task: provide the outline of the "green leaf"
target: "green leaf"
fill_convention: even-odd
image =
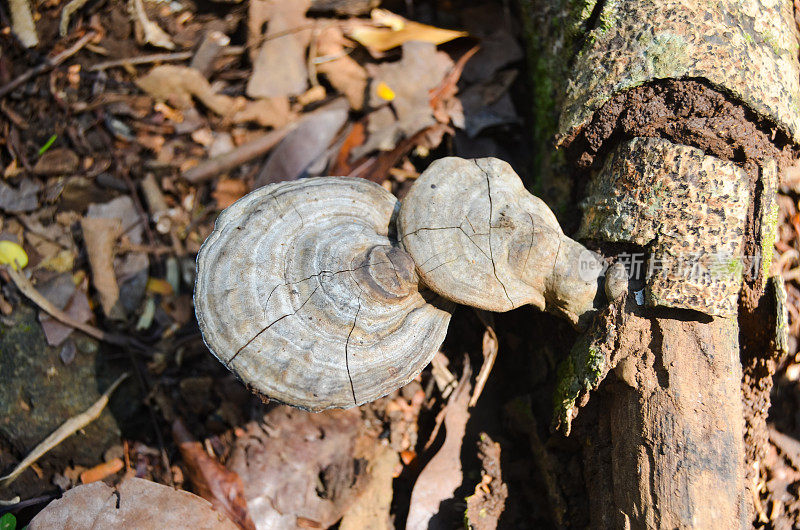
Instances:
[[[5,513],[0,519],[0,530],[15,530],[16,526],[16,517],[10,513]]]

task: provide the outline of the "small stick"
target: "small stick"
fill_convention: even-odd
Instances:
[[[499,348],[499,344],[497,336],[493,326],[493,318],[490,313],[481,314],[485,312],[478,311],[479,316],[486,327],[483,337],[483,352],[484,360],[476,379],[474,390],[469,403],[469,407],[473,407],[476,405],[490,374],[497,357]]]
[[[0,88],[0,99],[23,83],[34,77],[39,75],[57,66],[86,46],[96,36],[96,32],[89,32],[78,40],[75,44],[52,58],[45,61],[37,66],[30,69]]]
[[[98,400],[85,411],[67,420],[29,453],[22,462],[20,462],[10,474],[0,478],[5,488],[18,477],[22,472],[50,450],[58,445],[65,439],[95,420],[101,413],[107,404],[111,393],[130,375],[126,372],[121,375],[101,396]]]
[[[98,71],[116,67],[120,67],[128,65],[132,66],[160,62],[181,61],[193,58],[193,52],[174,52],[172,53],[161,53],[131,57],[120,59],[107,61],[95,64],[88,69],[90,71]],[[229,56],[240,55],[244,52],[244,47],[238,46],[225,46],[219,53],[220,56]]]
[[[99,71],[111,68],[129,65],[138,65],[159,62],[179,61],[191,59],[193,55],[192,52],[177,52],[173,53],[161,53],[139,56],[107,61],[95,64],[89,68],[89,71]]]
[[[6,272],[18,289],[29,299],[41,309],[60,322],[66,325],[80,330],[94,338],[111,344],[123,346],[129,344],[129,340],[123,336],[106,332],[88,324],[76,321],[55,306],[40,293],[35,288],[27,277],[20,271],[15,270],[11,267],[5,267]]]
[[[67,35],[70,19],[72,14],[79,10],[88,3],[88,0],[72,0],[62,9],[59,27],[59,33],[61,37]]]
[[[242,145],[229,152],[205,161],[183,172],[183,178],[192,183],[198,183],[210,179],[219,174],[243,164],[268,152],[293,130],[298,126],[299,122],[294,122],[269,132],[258,138]]]

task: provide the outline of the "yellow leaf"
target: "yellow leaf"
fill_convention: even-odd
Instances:
[[[55,254],[42,260],[38,266],[38,267],[61,273],[72,271],[74,264],[74,254],[68,250],[61,250]]]
[[[376,89],[377,95],[382,99],[386,101],[391,101],[395,99],[395,92],[384,82],[380,82]]]
[[[168,295],[172,294],[173,292],[172,286],[165,280],[157,278],[149,277],[146,286],[146,291],[157,294]]]
[[[380,53],[399,46],[408,41],[423,41],[438,45],[463,36],[468,36],[467,32],[444,29],[419,23],[413,21],[405,20],[404,24],[394,24],[390,27],[377,27],[362,25],[357,26],[349,32],[349,37],[368,48],[371,53]]]
[[[15,270],[19,270],[25,267],[28,263],[28,256],[22,247],[18,244],[14,242],[5,240],[0,242],[0,264],[5,265],[10,265]]]

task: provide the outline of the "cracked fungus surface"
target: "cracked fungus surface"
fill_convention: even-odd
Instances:
[[[698,149],[674,144],[664,139],[636,138],[614,149],[587,189],[587,197],[582,204],[584,215],[579,237],[615,242],[629,242],[647,248],[648,262],[640,264],[647,273],[646,303],[651,306],[664,306],[697,310],[711,315],[736,316],[737,301],[742,282],[742,258],[749,197],[748,178],[745,170],[730,162],[706,155]]]
[[[617,93],[657,79],[678,78],[702,78],[736,97],[752,109],[776,124],[798,143],[800,139],[800,73],[797,60],[797,29],[791,2],[772,0],[703,0],[688,2],[680,0],[606,1],[599,17],[599,23],[588,35],[584,49],[578,55],[567,88],[567,95],[559,129],[559,143],[572,138],[591,118],[592,114]]]
[[[352,406],[376,399],[411,380],[427,365],[444,338],[451,313],[429,303],[416,288],[415,278],[404,277],[388,232],[397,200],[380,186],[364,180],[341,177],[323,177],[272,185],[256,190],[224,211],[198,256],[198,277],[195,289],[195,309],[205,341],[217,358],[259,394],[310,410]],[[391,250],[369,254],[375,248]]]
[[[416,262],[419,275],[431,289],[456,302],[492,311],[505,311],[528,304],[545,309],[545,293],[556,262],[563,234],[554,215],[540,199],[529,194],[509,164],[497,159],[466,160],[450,157],[436,161],[421,175],[404,200],[399,217],[398,230],[402,245]]]

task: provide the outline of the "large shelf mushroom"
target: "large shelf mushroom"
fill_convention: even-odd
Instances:
[[[196,315],[205,340],[213,354],[258,394],[313,411],[336,407],[346,408],[374,400],[409,382],[428,364],[445,337],[451,313],[444,306],[429,301],[418,289],[414,263],[390,238],[389,226],[397,205],[395,197],[376,184],[357,178],[319,177],[267,186],[250,193],[223,212],[198,255],[195,294]]]
[[[264,396],[311,411],[354,406],[379,398],[413,379],[430,361],[444,339],[450,317],[449,302],[433,294],[428,288],[449,300],[494,311],[505,311],[527,304],[558,313],[580,327],[592,316],[602,265],[595,255],[564,235],[553,214],[541,200],[529,194],[509,165],[497,159],[467,160],[448,158],[436,162],[419,177],[400,209],[394,196],[375,183],[348,177],[319,177],[267,186],[250,193],[223,212],[198,255],[195,306],[200,329],[211,352],[253,390]]]

